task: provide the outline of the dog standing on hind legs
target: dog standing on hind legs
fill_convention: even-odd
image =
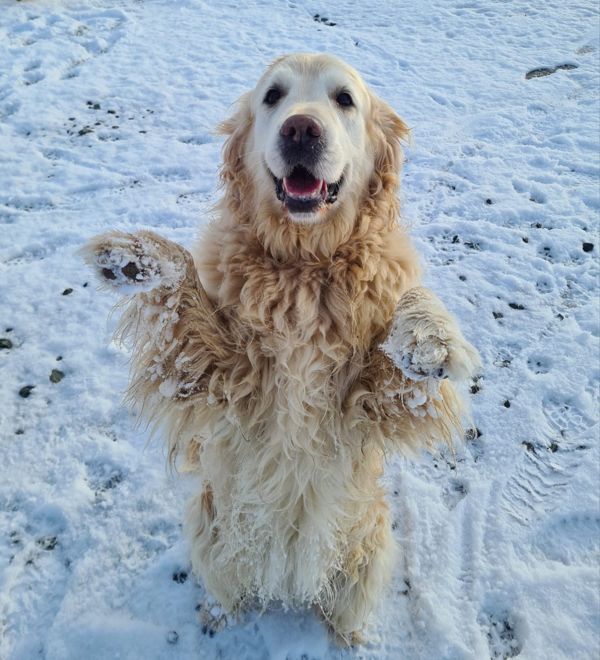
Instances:
[[[387,452],[415,452],[462,435],[463,409],[452,382],[470,378],[479,366],[478,356],[440,301],[420,284],[417,257],[399,221],[397,194],[401,142],[408,129],[389,106],[372,94],[354,69],[327,55],[291,55],[276,60],[221,128],[226,137],[221,175],[225,190],[215,216],[192,253],[152,232],[112,232],[94,238],[83,251],[103,282],[130,297],[117,335],[132,347],[133,367],[128,397],[167,437],[170,458],[200,477],[199,494],[190,504],[186,525],[193,569],[227,612],[278,601],[293,607],[316,606],[340,639],[355,642],[390,577],[395,558],[388,509],[379,481]]]

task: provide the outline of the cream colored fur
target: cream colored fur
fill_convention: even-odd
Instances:
[[[133,365],[129,397],[145,417],[164,429],[172,459],[200,477],[199,493],[190,506],[186,523],[193,569],[228,612],[279,601],[291,606],[316,606],[337,634],[348,642],[361,630],[391,575],[395,554],[387,505],[379,482],[385,455],[393,451],[414,452],[462,436],[463,407],[450,381],[472,376],[478,359],[441,303],[420,285],[417,257],[398,219],[399,142],[408,130],[391,109],[368,90],[356,72],[334,58],[322,55],[295,55],[277,60],[221,128],[227,136],[222,173],[224,193],[216,214],[193,253],[150,232],[104,234],[91,241],[84,253],[108,286],[134,295],[128,299],[119,336],[132,345]],[[347,173],[338,201],[314,218],[291,217],[276,197],[264,162],[277,169],[273,132],[297,109],[318,114],[332,140],[323,178]],[[267,118],[260,101],[275,75],[290,87],[288,102]],[[341,84],[352,90],[356,103],[352,116],[341,116],[331,100],[332,89]],[[397,337],[405,360],[396,359],[393,337]],[[394,327],[384,351],[380,347]]]

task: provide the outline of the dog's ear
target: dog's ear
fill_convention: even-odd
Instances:
[[[410,131],[407,126],[387,103],[378,98],[372,96],[372,111],[374,134],[374,179],[371,194],[375,194],[382,189],[387,190],[396,188],[398,184],[398,176],[401,165],[401,142],[408,142]]]
[[[234,114],[218,125],[217,133],[227,136],[223,149],[223,164],[221,170],[221,179],[226,184],[233,182],[240,182],[244,175],[244,154],[253,119],[250,109],[250,92],[246,92],[237,102],[237,107]]]

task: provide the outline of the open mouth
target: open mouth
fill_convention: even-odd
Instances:
[[[290,211],[297,213],[311,213],[316,211],[321,205],[334,203],[337,199],[338,192],[343,182],[343,175],[337,182],[329,183],[322,179],[317,179],[304,166],[298,165],[287,176],[282,179],[277,178],[272,172],[271,175],[275,183],[275,189],[277,197]]]

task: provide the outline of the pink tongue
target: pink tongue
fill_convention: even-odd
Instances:
[[[294,196],[310,196],[315,194],[321,190],[322,185],[322,181],[309,176],[300,176],[296,175],[296,176],[284,178],[284,185],[287,192]]]

